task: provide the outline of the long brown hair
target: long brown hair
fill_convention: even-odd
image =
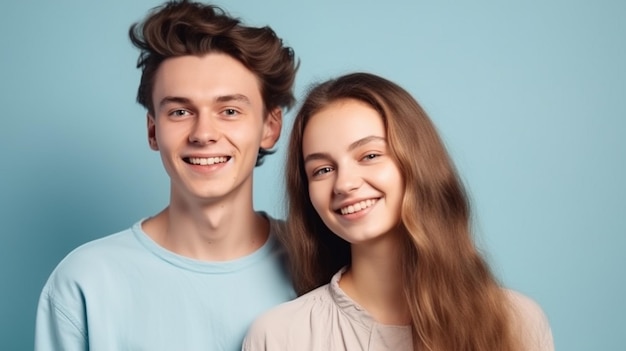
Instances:
[[[423,109],[407,91],[389,80],[367,73],[353,73],[322,83],[310,90],[295,119],[289,144],[286,176],[288,196],[288,235],[286,245],[290,253],[294,284],[299,295],[327,283],[342,266],[350,265],[350,246],[327,228],[311,204],[302,151],[303,133],[310,118],[330,103],[343,99],[354,99],[366,103],[378,112],[384,122],[388,145],[403,177],[406,189],[402,204],[400,228],[406,233],[402,259],[404,291],[412,318],[413,342],[415,349],[437,351],[460,350],[469,351],[488,350],[511,351],[520,349],[511,328],[508,305],[503,292],[486,263],[474,245],[470,229],[470,209],[466,193],[453,164],[433,124]]]
[[[243,25],[239,19],[230,16],[218,6],[183,0],[184,1],[169,1],[151,11],[142,22],[133,24],[129,30],[130,41],[141,51],[136,66],[142,70],[142,74],[136,100],[153,115],[154,109],[152,97],[155,75],[162,62],[169,58],[190,55],[199,56],[210,53],[224,53],[239,61],[258,77],[261,87],[261,93],[266,113],[276,108],[289,109],[294,104],[293,85],[299,64],[296,60],[292,48],[285,46],[282,41],[270,27],[253,27]],[[260,149],[256,165],[261,164],[265,155],[272,153],[268,150]]]

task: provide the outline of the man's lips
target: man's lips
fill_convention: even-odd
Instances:
[[[189,164],[196,165],[212,165],[217,164],[224,163],[229,161],[231,157],[223,156],[217,156],[213,157],[187,157],[183,158],[184,161]]]

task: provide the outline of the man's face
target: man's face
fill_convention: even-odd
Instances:
[[[153,92],[154,116],[148,115],[148,132],[150,147],[159,151],[165,168],[171,178],[172,198],[194,199],[206,202],[216,202],[227,198],[250,197],[252,189],[252,174],[260,147],[267,149],[273,147],[279,136],[282,120],[280,110],[271,111],[264,119],[264,109],[259,82],[256,76],[237,60],[225,54],[212,53],[202,56],[185,56],[167,59],[160,66],[156,74]]]

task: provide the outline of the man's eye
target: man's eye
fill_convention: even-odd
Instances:
[[[178,109],[171,112],[170,115],[173,116],[177,117],[184,116],[188,115],[190,113],[186,110],[182,109]]]
[[[239,113],[240,112],[235,109],[226,109],[222,112],[226,115],[229,116],[235,116],[239,114]]]

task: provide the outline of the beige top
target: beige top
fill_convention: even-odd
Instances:
[[[242,351],[279,350],[318,351],[363,350],[376,351],[380,350],[413,351],[410,325],[400,326],[386,325],[376,322],[370,314],[345,294],[338,285],[343,269],[332,277],[331,282],[289,302],[277,306],[264,314],[256,320],[250,329],[242,347]],[[540,307],[532,300],[514,291],[505,290],[517,312],[515,322],[523,338],[526,351],[554,351],[551,331],[546,318]]]

